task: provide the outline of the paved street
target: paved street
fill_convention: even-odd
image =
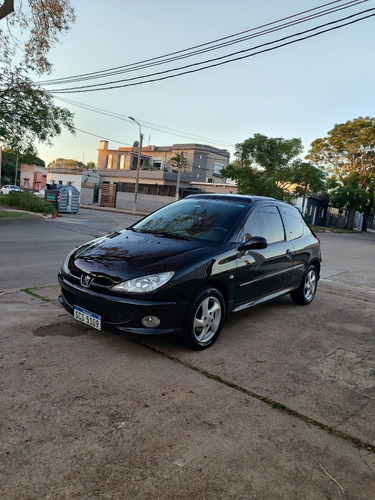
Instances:
[[[375,274],[375,233],[342,234],[320,233],[324,268],[315,301],[308,307],[295,306],[288,296],[237,315],[228,320],[216,345],[203,352],[190,352],[174,337],[159,337],[137,341],[130,337],[86,329],[59,307],[56,274],[63,258],[72,247],[91,238],[130,224],[135,218],[131,215],[84,210],[78,215],[55,220],[1,221],[0,328],[2,375],[3,381],[1,441],[5,444],[1,460],[4,473],[0,494],[5,500],[37,498],[163,499],[340,499],[375,499]],[[19,290],[26,287],[33,288],[32,294]]]
[[[55,219],[43,219],[33,216],[26,218],[15,219],[11,224],[4,220],[0,220],[0,249],[1,261],[0,290],[3,290],[53,284],[57,283],[57,273],[66,254],[76,246],[89,240],[129,226],[141,217],[122,213],[83,209],[77,214],[65,214]]]

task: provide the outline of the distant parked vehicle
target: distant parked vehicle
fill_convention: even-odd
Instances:
[[[45,188],[41,188],[43,189],[38,190],[40,191],[36,191],[32,194],[36,197],[41,198],[45,198],[45,190],[46,192]]]
[[[4,185],[0,190],[1,193],[4,194],[8,194],[12,191],[23,192],[23,191],[20,187],[13,185]]]

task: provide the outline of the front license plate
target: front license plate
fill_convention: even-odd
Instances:
[[[74,306],[74,318],[79,321],[84,323],[87,325],[99,330],[101,330],[101,316],[98,315],[90,312],[78,306]]]

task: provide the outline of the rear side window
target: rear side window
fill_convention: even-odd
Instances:
[[[286,232],[287,240],[292,240],[296,239],[300,237],[304,234],[305,223],[299,210],[293,207],[282,207],[282,212],[284,216],[286,224]]]
[[[267,206],[258,209],[250,215],[245,223],[244,230],[245,235],[244,236],[245,242],[255,236],[260,236],[265,238],[269,244],[277,242],[284,241],[285,237],[283,224],[278,209],[274,206]]]

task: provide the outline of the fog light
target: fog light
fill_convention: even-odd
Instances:
[[[142,319],[142,323],[144,327],[151,328],[155,328],[159,326],[160,324],[160,320],[158,317],[154,316],[147,316]]]

